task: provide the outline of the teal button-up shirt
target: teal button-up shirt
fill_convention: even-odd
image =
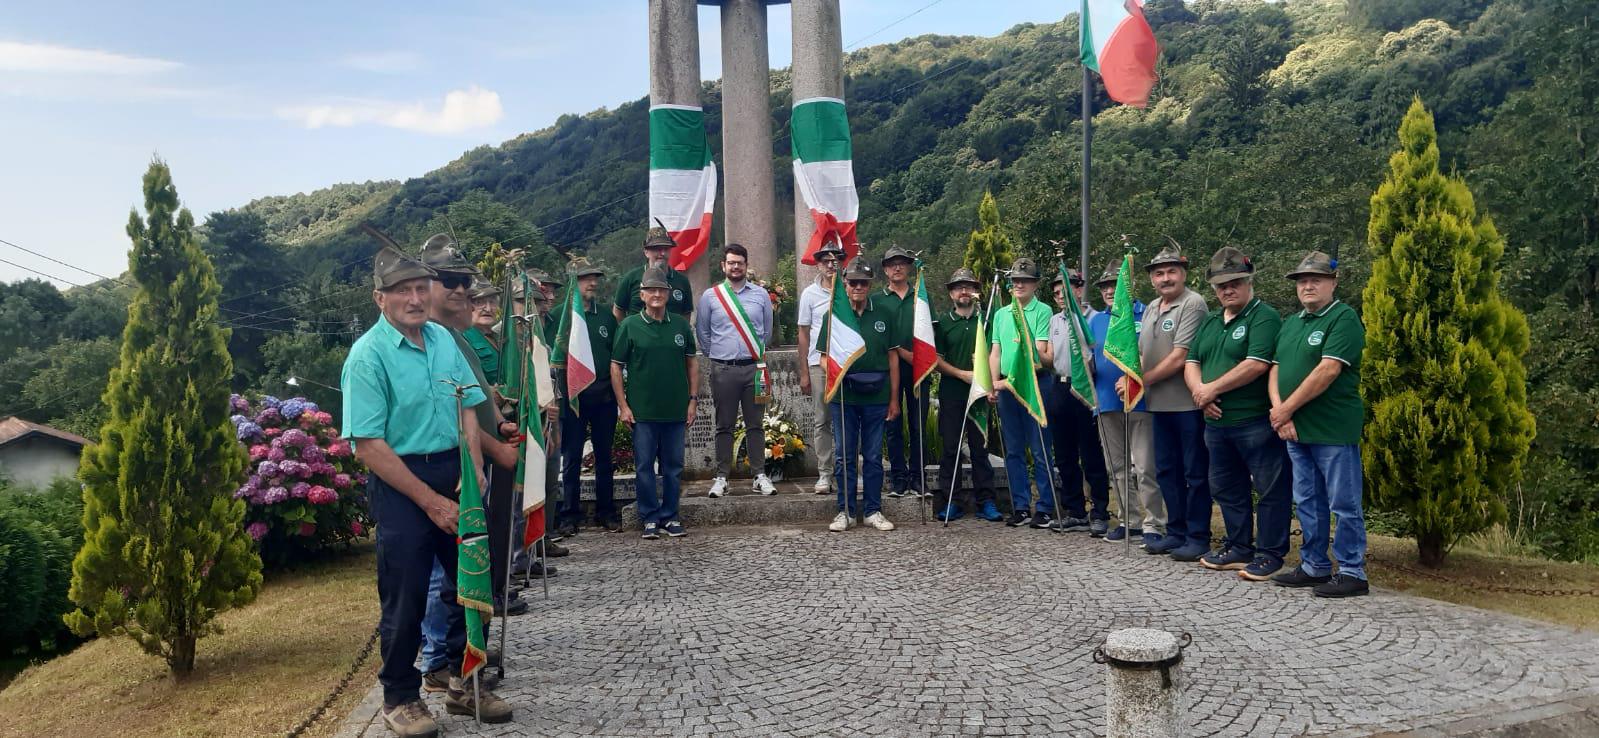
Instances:
[[[477,384],[474,373],[448,330],[430,321],[421,329],[425,348],[417,345],[380,316],[376,324],[354,343],[343,366],[341,385],[344,398],[342,436],[358,443],[360,439],[382,439],[399,455],[435,453],[459,447],[459,409],[452,384]],[[474,387],[465,391],[464,406],[473,408],[487,400],[481,388]]]

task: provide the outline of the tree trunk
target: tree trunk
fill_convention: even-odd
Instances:
[[[1416,539],[1420,564],[1428,568],[1437,568],[1441,566],[1447,553],[1444,538],[1439,532],[1418,532]]]
[[[197,639],[192,635],[182,635],[176,637],[172,644],[170,652],[167,659],[171,673],[177,679],[181,681],[193,672],[196,650]]]

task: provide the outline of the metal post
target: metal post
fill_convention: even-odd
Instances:
[[[953,498],[958,488],[962,473],[962,466],[960,462],[962,454],[963,443],[966,432],[966,426],[970,422],[964,411],[960,430],[957,437],[955,466],[948,492],[943,527],[947,528],[949,524],[949,519],[954,507]],[[940,412],[947,410],[941,407]]]
[[[918,465],[919,485],[917,493],[919,515],[921,524],[925,526],[927,522],[926,515],[926,492],[927,488],[925,472],[925,431],[926,415],[920,413],[920,400],[919,387],[913,386],[912,399],[913,410],[920,414],[919,428],[917,440],[917,455],[920,460]],[[911,429],[910,419],[906,418],[907,432]]]

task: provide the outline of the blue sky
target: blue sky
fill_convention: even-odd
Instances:
[[[443,165],[468,149],[545,127],[563,113],[580,113],[642,97],[648,91],[645,0],[414,3],[264,2],[155,2],[0,3],[0,238],[96,272],[115,275],[125,267],[127,212],[140,201],[139,177],[155,153],[171,164],[180,195],[198,217],[266,195],[300,193],[340,182],[411,178]],[[1057,21],[1077,4],[1069,0],[841,0],[844,44],[851,49],[927,33],[994,35],[1020,22]],[[700,8],[702,74],[709,80],[721,76],[716,8]],[[789,9],[775,5],[769,15],[771,63],[779,69],[790,64]],[[75,282],[91,278],[0,243],[0,257]],[[0,282],[32,275],[0,263]]]

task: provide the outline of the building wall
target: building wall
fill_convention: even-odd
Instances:
[[[79,449],[57,439],[35,435],[10,444],[0,449],[0,474],[19,484],[43,487],[59,477],[76,477],[79,465]]]

